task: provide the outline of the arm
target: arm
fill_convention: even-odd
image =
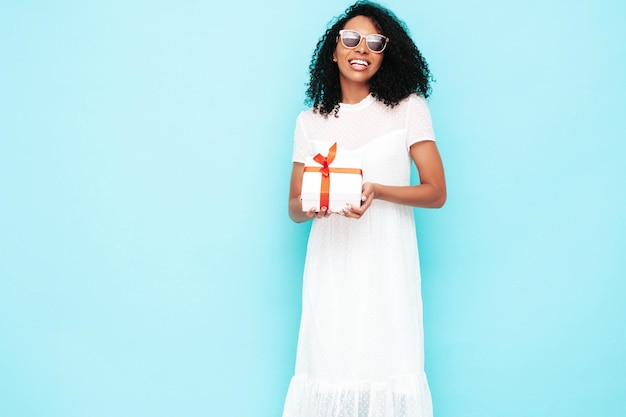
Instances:
[[[331,214],[324,208],[317,214],[314,207],[306,211],[302,211],[301,194],[302,181],[304,170],[304,164],[299,162],[294,162],[293,164],[290,185],[290,189],[288,207],[289,216],[294,222],[299,223],[312,219],[314,217],[322,218],[323,217],[327,217]]]
[[[438,208],[442,207],[446,200],[446,185],[442,161],[436,145],[434,141],[424,141],[415,143],[411,146],[410,151],[411,156],[418,170],[420,184],[413,186],[387,186],[378,184],[374,184],[374,197],[387,201],[410,206],[426,208]]]
[[[351,206],[350,210],[346,210],[346,216],[358,218],[368,209],[374,199],[379,199],[399,204],[425,208],[441,208],[446,200],[446,186],[443,166],[439,152],[434,141],[422,141],[411,145],[410,153],[419,173],[420,184],[412,186],[391,186],[374,183],[364,183],[363,188],[363,194],[366,198],[361,207]]]

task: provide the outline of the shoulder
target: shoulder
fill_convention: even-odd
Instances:
[[[299,121],[305,120],[309,120],[315,117],[315,116],[319,116],[314,110],[313,108],[308,108],[308,109],[301,111],[298,115],[296,120]]]
[[[406,103],[407,106],[413,108],[425,107],[427,108],[428,107],[426,99],[421,95],[417,93],[413,93],[401,101],[401,103]]]
[[[421,94],[414,93],[402,100],[401,104],[403,104],[409,117],[414,117],[418,115],[430,115],[428,104],[425,98]]]
[[[428,109],[428,105],[426,99],[421,95],[417,93],[412,93],[398,102],[398,103],[389,109],[400,113],[411,113],[423,111]]]
[[[312,108],[310,108],[301,112],[300,112],[296,119],[296,125],[307,126],[316,123],[320,123],[327,119]]]

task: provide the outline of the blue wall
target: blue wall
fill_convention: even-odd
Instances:
[[[207,416],[278,417],[293,369],[300,308],[301,275],[308,227],[289,222],[286,209],[294,119],[302,107],[310,53],[330,18],[350,3],[325,0],[307,3],[278,0],[263,8],[255,2],[214,4],[197,1],[4,1],[0,4],[0,415],[14,417]],[[414,3],[396,0],[386,3],[407,23],[437,78],[430,104],[447,175],[450,199],[442,210],[416,210],[423,272],[427,366],[437,417],[625,416],[626,344],[625,179],[626,3],[606,0],[498,2],[430,1]]]

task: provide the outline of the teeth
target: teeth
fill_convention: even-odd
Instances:
[[[354,59],[349,61],[351,65],[352,64],[356,64],[360,65],[369,66],[369,63],[366,61],[358,59]]]

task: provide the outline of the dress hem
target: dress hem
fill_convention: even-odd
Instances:
[[[369,380],[351,381],[323,381],[304,375],[297,375],[292,378],[285,403],[283,417],[432,417],[432,401],[426,376],[424,372],[416,374],[398,375],[383,381]]]

